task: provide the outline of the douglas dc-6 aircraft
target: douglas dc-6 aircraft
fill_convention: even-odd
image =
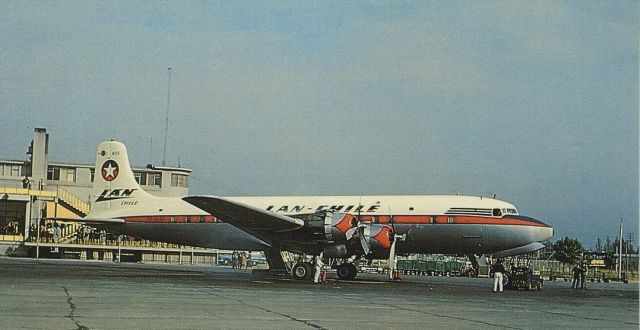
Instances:
[[[408,196],[298,196],[276,197],[237,197],[191,196],[182,198],[156,197],[142,190],[135,180],[124,144],[116,141],[106,141],[97,147],[96,174],[92,192],[92,205],[90,213],[80,221],[109,227],[114,232],[159,241],[210,248],[264,251],[271,270],[286,268],[280,251],[289,251],[308,256],[340,259],[345,261],[337,266],[337,274],[340,279],[353,279],[358,274],[353,262],[359,259],[389,259],[392,271],[396,254],[429,253],[506,256],[536,251],[544,246],[541,242],[553,237],[553,229],[541,221],[520,215],[512,204],[492,198],[469,196],[424,195]],[[290,271],[295,279],[310,279],[312,265],[302,259]]]

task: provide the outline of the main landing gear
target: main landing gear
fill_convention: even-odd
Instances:
[[[352,263],[343,263],[337,266],[337,275],[339,279],[344,280],[352,280],[356,278],[358,272],[356,266]]]
[[[293,266],[292,271],[292,275],[294,279],[299,280],[310,280],[312,277],[314,272],[313,265],[309,262],[298,262]],[[357,269],[355,265],[351,263],[343,263],[337,266],[337,277],[341,280],[352,280],[356,278],[357,274]]]
[[[313,267],[311,263],[309,262],[298,262],[293,266],[292,271],[292,275],[294,279],[299,280],[310,280],[313,274]]]

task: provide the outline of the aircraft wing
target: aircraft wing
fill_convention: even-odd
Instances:
[[[189,196],[182,199],[209,213],[215,217],[248,232],[274,233],[292,231],[304,226],[304,221],[302,220],[271,212],[221,197],[211,196]]]
[[[78,222],[90,224],[96,224],[109,225],[125,223],[125,219],[113,218],[86,218],[88,217],[82,218],[61,218],[57,217],[55,218],[48,218],[49,220],[66,221]]]

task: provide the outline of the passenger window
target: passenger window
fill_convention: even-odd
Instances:
[[[502,214],[501,210],[497,208],[496,208],[494,209],[493,210],[493,216],[501,216]]]

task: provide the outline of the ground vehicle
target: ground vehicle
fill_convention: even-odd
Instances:
[[[515,289],[520,289],[531,290],[535,287],[538,291],[542,291],[544,283],[540,276],[539,272],[534,271],[527,267],[514,267],[511,271],[510,288]]]

